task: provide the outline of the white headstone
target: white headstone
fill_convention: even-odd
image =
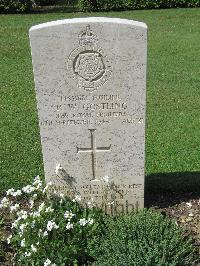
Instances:
[[[144,23],[122,19],[100,18],[89,18],[69,19],[51,22],[35,26],[30,29],[30,36],[40,128],[46,182],[51,181],[61,192],[73,196],[79,193],[85,202],[92,200],[109,213],[122,212],[126,213],[137,207],[143,207],[144,195],[144,171],[146,84],[147,31],[147,27]]]

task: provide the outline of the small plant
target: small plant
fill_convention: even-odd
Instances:
[[[88,253],[87,244],[87,240],[93,237],[99,225],[101,215],[98,210],[87,208],[83,208],[78,202],[82,199],[78,195],[72,200],[67,199],[61,193],[58,198],[57,190],[52,196],[48,192],[51,187],[51,183],[44,187],[39,177],[36,177],[31,185],[26,186],[20,190],[8,189],[7,196],[2,199],[0,207],[8,210],[13,219],[12,226],[12,234],[8,237],[7,241],[15,248],[16,252],[15,259],[18,265],[60,265],[82,265],[88,263],[93,260]]]
[[[148,265],[155,266],[153,265],[162,266],[178,266],[191,265],[194,261],[196,257],[195,252],[196,252],[191,239],[184,239],[182,230],[178,228],[174,221],[165,218],[160,213],[144,210],[128,215],[107,219],[103,235],[90,242],[91,255],[97,259],[96,265],[106,265],[121,266],[128,265],[141,266]]]

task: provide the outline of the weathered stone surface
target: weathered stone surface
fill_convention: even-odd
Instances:
[[[144,184],[145,117],[146,95],[146,42],[147,28],[144,23],[129,20],[105,18],[81,18],[51,22],[35,26],[30,29],[30,35],[35,81],[40,126],[40,130],[46,181],[51,181],[63,192],[67,194],[79,193],[86,202],[92,198],[108,212],[129,212],[134,208],[143,206]]]

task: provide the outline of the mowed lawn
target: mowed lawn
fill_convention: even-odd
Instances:
[[[148,26],[148,65],[147,88],[147,120],[146,143],[146,175],[147,183],[151,181],[155,188],[164,181],[163,188],[167,187],[171,181],[180,190],[179,184],[191,185],[195,188],[200,185],[200,9],[172,9],[170,10],[157,10],[99,13],[46,13],[22,15],[0,15],[0,54],[1,58],[0,99],[0,192],[11,187],[19,187],[26,184],[36,175],[44,176],[36,104],[28,31],[32,25],[59,19],[89,16],[102,16],[117,17],[141,21],[145,22]]]

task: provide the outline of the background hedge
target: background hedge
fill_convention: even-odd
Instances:
[[[35,9],[32,7],[53,5],[72,6],[77,6],[80,11],[100,11],[123,10],[129,10],[146,9],[167,8],[190,7],[200,7],[200,0],[0,0],[0,13],[19,13],[28,12]]]
[[[43,6],[54,5],[59,2],[57,1],[59,0],[36,0],[35,3],[36,1],[36,5]]]
[[[25,12],[30,11],[30,10],[35,3],[33,0],[0,0],[0,12],[3,13],[10,13],[14,12],[18,13],[18,12],[22,13]]]
[[[66,4],[66,5],[75,1],[76,0],[0,0],[0,12],[3,13],[21,13],[28,12],[34,10],[34,8],[38,6],[42,6]]]
[[[93,11],[102,10],[106,11],[115,10],[128,10],[145,9],[166,8],[188,7],[199,7],[200,5],[200,0],[79,0],[79,6],[80,10],[85,11]]]

